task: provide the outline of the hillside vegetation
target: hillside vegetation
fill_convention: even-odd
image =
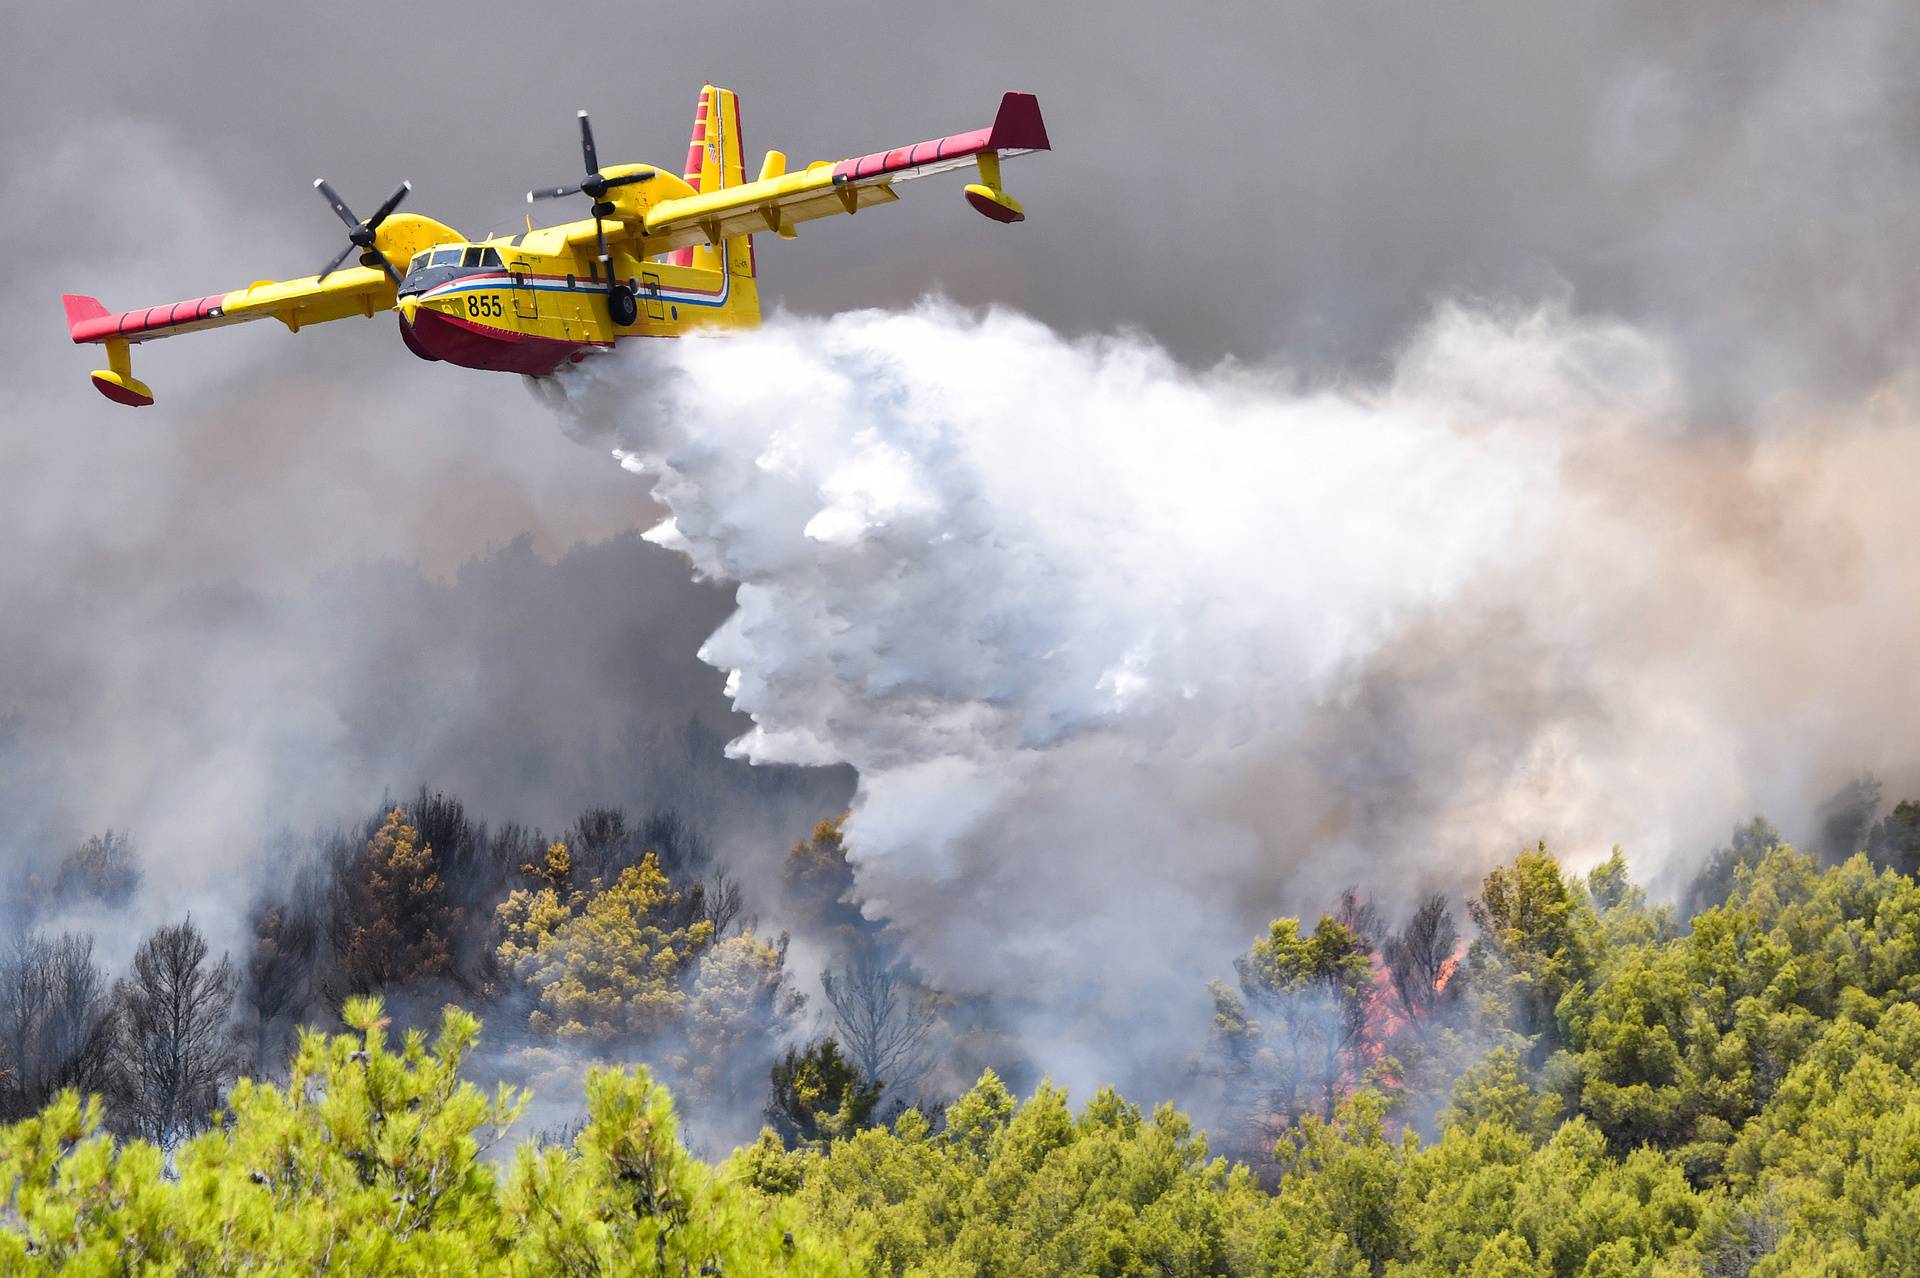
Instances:
[[[859,1011],[848,984],[884,985],[880,1033],[918,1028],[892,1056],[849,1015],[832,1034],[794,1045],[783,946],[737,928],[724,882],[676,886],[658,853],[578,858],[560,841],[548,846],[494,913],[492,946],[474,944],[462,906],[435,898],[425,840],[397,809],[370,831],[376,922],[342,936],[340,967],[403,964],[527,987],[477,994],[536,1040],[591,1045],[610,1060],[651,1059],[685,1085],[690,1109],[760,1088],[770,1126],[716,1165],[690,1154],[659,1071],[611,1064],[587,1075],[585,1124],[516,1145],[524,1093],[465,1082],[482,1029],[473,1015],[449,1006],[434,1033],[393,1031],[377,997],[343,995],[340,1033],[301,1030],[287,1069],[174,1079],[176,1116],[131,1102],[157,1093],[134,1024],[160,1020],[140,971],[115,987],[109,1039],[92,1071],[50,1081],[39,1109],[0,1132],[0,1273],[300,1272],[533,1274],[1298,1275],[1608,1278],[1627,1275],[1881,1275],[1920,1271],[1920,898],[1902,804],[1860,855],[1824,868],[1755,822],[1707,867],[1684,923],[1633,884],[1621,856],[1576,877],[1540,847],[1494,870],[1468,906],[1476,934],[1463,946],[1445,901],[1431,900],[1394,934],[1354,896],[1312,925],[1280,918],[1214,990],[1215,1036],[1193,1050],[1194,1088],[1219,1097],[1213,1140],[1170,1104],[1148,1111],[1110,1090],[1075,1100],[1048,1083],[1017,1097],[992,1069],[944,1104],[891,1090],[881,1067],[925,1071],[926,991],[895,984],[830,881],[845,868],[831,823],[794,850],[792,901],[813,899],[847,946],[835,998]],[[240,978],[213,966],[202,949],[168,960],[216,992]],[[752,1083],[740,1060],[773,1061]],[[241,1050],[263,1041],[242,1019]],[[10,1041],[14,1070],[34,1050]]]

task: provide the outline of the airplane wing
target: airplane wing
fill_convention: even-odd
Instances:
[[[755,182],[658,203],[646,214],[642,251],[648,255],[700,244],[718,244],[732,236],[772,230],[789,237],[795,224],[896,200],[895,183],[972,164],[979,166],[981,181],[967,186],[967,199],[978,211],[1000,222],[1023,220],[1021,206],[999,188],[999,159],[1051,148],[1036,99],[1030,94],[1006,93],[992,126],[838,162],[819,161],[796,173],[768,173]],[[770,155],[768,169],[783,166],[783,157]]]
[[[152,402],[151,390],[131,376],[127,345],[183,333],[265,318],[278,319],[294,332],[304,326],[357,315],[370,316],[393,307],[396,299],[395,285],[384,271],[357,265],[332,272],[324,280],[314,276],[282,282],[259,280],[245,289],[120,313],[109,312],[96,298],[80,295],[63,295],[72,340],[77,344],[106,344],[112,368],[92,373],[95,385],[106,397],[123,404],[144,405]]]
[[[116,339],[140,342],[191,331],[266,318],[279,319],[294,331],[305,325],[355,315],[371,315],[395,305],[395,286],[383,271],[359,266],[334,271],[324,282],[312,276],[290,281],[258,281],[242,290],[113,314],[94,298],[64,294],[72,339],[76,344],[101,343]]]

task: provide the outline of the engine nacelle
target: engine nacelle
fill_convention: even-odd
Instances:
[[[396,270],[403,274],[415,254],[441,244],[464,243],[466,238],[457,231],[431,218],[412,213],[394,213],[381,222],[375,233],[376,244]]]
[[[643,225],[646,214],[655,205],[664,201],[693,195],[697,193],[684,179],[654,166],[638,164],[608,166],[602,171],[604,177],[611,179],[639,173],[651,173],[645,180],[616,186],[607,192],[606,204],[611,206],[610,211],[603,211],[602,216],[634,226]]]

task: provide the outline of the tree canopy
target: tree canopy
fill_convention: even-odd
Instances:
[[[569,1147],[522,1147],[504,1172],[485,1154],[519,1114],[526,1098],[505,1087],[489,1098],[460,1076],[480,1032],[475,1017],[449,1008],[432,1040],[417,1029],[393,1039],[378,999],[353,999],[344,1008],[350,1034],[303,1033],[285,1088],[243,1079],[234,1088],[224,1123],[181,1146],[171,1175],[158,1148],[141,1140],[118,1141],[102,1131],[102,1104],[66,1090],[39,1114],[0,1133],[0,1272],[11,1274],[319,1272],[396,1274],[851,1274],[859,1254],[822,1237],[792,1206],[775,1204],[691,1157],[679,1142],[673,1103],[644,1068],[595,1070],[587,1079],[587,1121]]]
[[[419,818],[397,807],[332,846],[332,881],[257,908],[246,962],[215,956],[188,920],[153,931],[115,984],[83,935],[23,932],[0,955],[0,1163],[0,1273],[287,1272],[583,1274],[1139,1275],[1550,1278],[1863,1278],[1920,1272],[1920,891],[1905,868],[1911,804],[1869,824],[1855,802],[1829,820],[1830,838],[1863,846],[1842,860],[1800,853],[1757,818],[1707,861],[1688,919],[1652,900],[1619,848],[1576,873],[1541,843],[1494,867],[1464,905],[1428,894],[1399,917],[1352,890],[1310,925],[1283,915],[1250,937],[1229,981],[1212,982],[1213,1029],[1191,1054],[1190,1109],[1132,1102],[1109,1087],[1081,1095],[976,1065],[945,1094],[899,1093],[897,1080],[954,1077],[952,1005],[922,985],[879,923],[856,909],[839,823],[824,822],[788,858],[782,893],[807,917],[825,1005],[807,1022],[785,937],[759,934],[721,878],[676,878],[643,839],[673,837],[682,867],[710,856],[689,830],[595,811],[553,842],[521,830],[488,836],[438,795]],[[582,1096],[583,1117],[527,1139],[525,1089],[477,1087],[479,1019],[449,1006],[432,1034],[388,1021],[434,1021],[419,1000],[329,994],[359,980],[406,992],[472,987],[497,1020]],[[689,1147],[669,1086],[700,1111],[747,1115],[740,1136]],[[499,889],[476,932],[477,888],[445,883],[449,865],[492,866]],[[307,1028],[269,1062],[270,1026],[335,1016],[344,1033]]]

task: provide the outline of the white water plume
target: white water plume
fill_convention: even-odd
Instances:
[[[737,610],[701,650],[757,726],[732,748],[758,762],[851,763],[860,774],[848,841],[868,913],[887,919],[936,986],[1009,998],[1023,1008],[1017,1029],[1066,1080],[1110,1078],[1152,1038],[1186,1051],[1206,1010],[1200,989],[1276,913],[1319,910],[1348,882],[1397,904],[1430,887],[1463,889],[1519,842],[1546,836],[1580,859],[1624,840],[1644,871],[1700,845],[1759,801],[1792,819],[1839,770],[1908,766],[1887,694],[1903,677],[1898,657],[1839,643],[1868,625],[1919,636],[1912,504],[1896,500],[1893,477],[1917,460],[1911,433],[1868,424],[1739,440],[1695,438],[1680,427],[1684,393],[1660,344],[1626,324],[1443,309],[1377,386],[1303,390],[1277,374],[1230,366],[1192,373],[1138,337],[1072,341],[1027,318],[928,304],[913,312],[777,320],[755,335],[627,347],[564,378],[566,427],[647,478],[672,516],[648,535],[737,589]]]

